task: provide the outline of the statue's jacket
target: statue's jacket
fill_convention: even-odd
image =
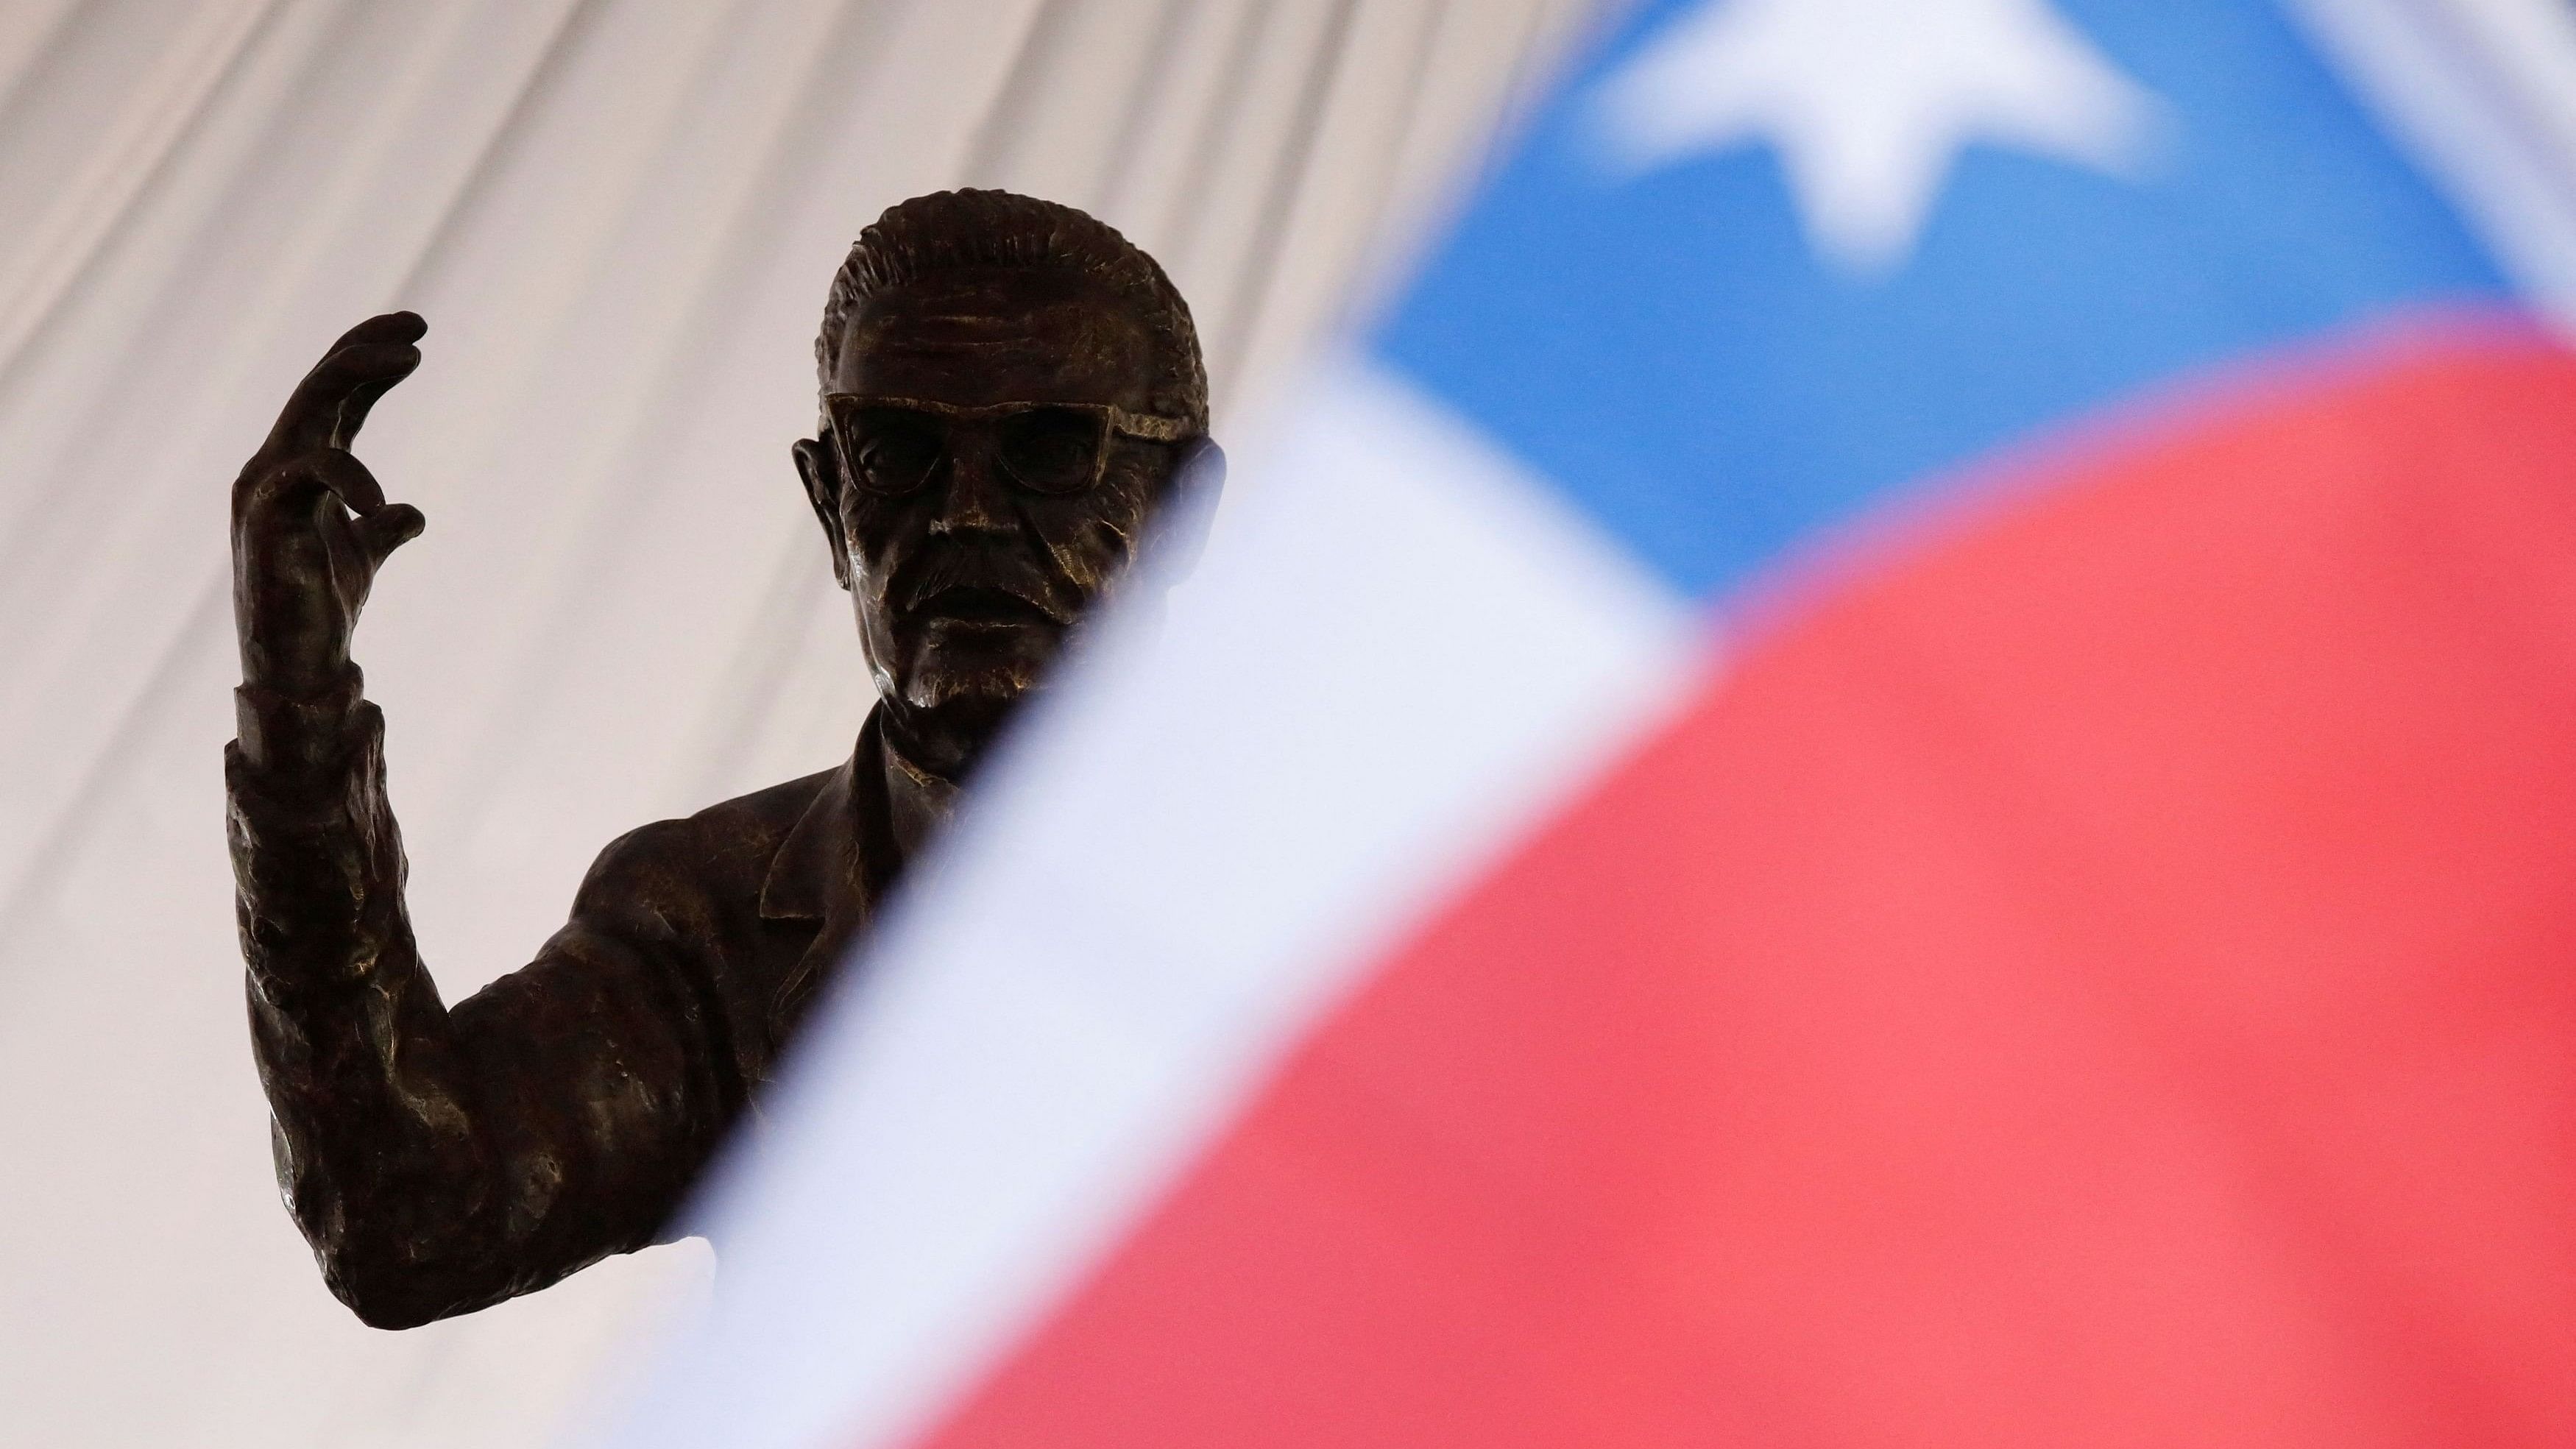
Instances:
[[[632,831],[603,850],[577,892],[568,920],[526,966],[448,1009],[424,969],[403,901],[405,858],[385,789],[382,717],[353,680],[335,698],[300,703],[245,687],[238,697],[242,738],[226,749],[229,831],[256,1059],[274,1114],[273,1145],[281,1188],[333,1291],[372,1325],[410,1326],[542,1287],[598,1259],[662,1239],[692,1182],[771,1070],[805,1006],[864,927],[895,873],[879,727],[873,716],[843,766]]]

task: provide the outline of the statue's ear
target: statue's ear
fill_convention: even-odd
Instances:
[[[836,450],[823,440],[801,439],[793,444],[792,452],[808,499],[829,541],[836,582],[846,591],[853,586],[847,542],[840,518],[841,481]]]
[[[1155,570],[1166,583],[1181,580],[1193,570],[1203,551],[1226,477],[1227,459],[1221,447],[1211,438],[1202,436],[1184,443],[1155,523]]]

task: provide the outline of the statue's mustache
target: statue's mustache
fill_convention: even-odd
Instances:
[[[1069,583],[1024,554],[984,544],[956,544],[926,548],[896,573],[886,593],[899,612],[913,613],[943,594],[958,590],[995,591],[1019,600],[1059,625],[1070,625],[1079,607]]]

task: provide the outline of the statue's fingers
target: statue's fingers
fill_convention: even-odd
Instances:
[[[265,457],[283,458],[323,447],[344,445],[355,430],[344,423],[352,399],[363,399],[357,413],[360,421],[373,400],[416,368],[421,358],[417,349],[404,343],[363,343],[335,350],[302,379],[280,415],[262,451]]]
[[[353,386],[341,403],[326,442],[333,448],[346,449],[352,445],[369,412],[378,399],[417,368],[421,358],[417,349],[409,349],[409,359],[396,371],[366,379]]]
[[[392,551],[421,534],[425,527],[425,517],[419,509],[407,504],[389,504],[357,520],[354,527],[372,564],[380,564]]]
[[[374,319],[351,332],[300,381],[280,415],[262,452],[279,458],[323,446],[347,446],[375,400],[419,366],[420,354],[412,342],[423,330],[416,315],[404,313]],[[407,319],[410,325],[392,325]]]
[[[405,310],[376,315],[357,324],[344,333],[328,350],[333,352],[352,346],[383,343],[416,344],[426,332],[426,322],[419,314]]]
[[[394,349],[386,370],[363,376],[343,399],[329,442],[333,447],[346,448],[352,444],[374,404],[388,391],[419,367],[421,356],[416,344],[426,331],[426,321],[413,312],[388,313],[360,325],[353,333],[375,329],[366,342],[347,345]]]
[[[363,518],[382,510],[386,505],[381,487],[368,468],[353,455],[343,450],[327,447],[310,451],[295,460],[289,469],[320,484],[353,513]]]

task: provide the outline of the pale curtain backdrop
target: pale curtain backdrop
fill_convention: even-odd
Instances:
[[[412,853],[411,904],[425,953],[450,1001],[520,964],[555,927],[594,852],[631,826],[829,765],[845,754],[868,701],[851,628],[787,455],[814,417],[811,341],[829,278],[855,232],[892,201],[952,184],[1002,185],[1092,209],[1157,255],[1195,306],[1212,365],[1221,437],[1390,266],[1578,25],[1576,0],[12,0],[0,6],[0,1102],[0,1443],[35,1445],[513,1445],[545,1442],[640,1318],[705,1287],[710,1255],[694,1243],[609,1262],[538,1296],[402,1335],[367,1330],[327,1295],[274,1190],[240,994],[219,786],[235,671],[226,588],[226,488],[296,379],[345,326],[398,305],[430,319],[424,368],[377,408],[357,451],[430,528],[388,565],[357,641],[370,691],[389,716],[390,788]]]

